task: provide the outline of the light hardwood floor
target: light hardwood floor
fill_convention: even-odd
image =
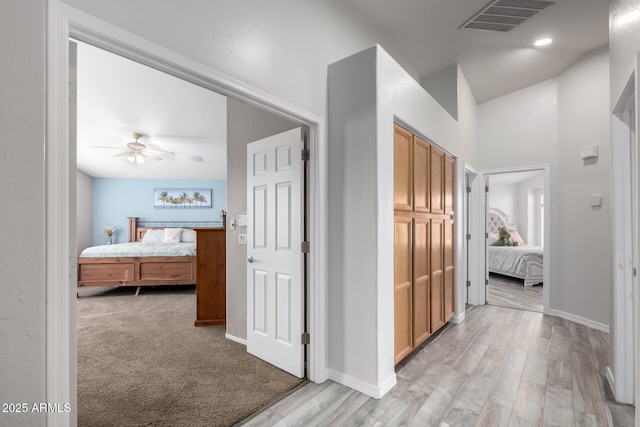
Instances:
[[[543,284],[525,287],[522,280],[500,275],[490,274],[487,296],[487,303],[493,305],[540,312],[543,312]]]
[[[621,405],[611,409],[605,399],[605,380],[602,374],[607,363],[608,335],[572,322],[528,311],[486,305],[468,308],[466,321],[459,325],[448,324],[397,367],[397,385],[381,399],[377,400],[331,381],[320,384],[306,383],[288,395],[241,424],[248,426],[394,426],[398,425],[421,426],[617,426],[633,426],[632,407]]]

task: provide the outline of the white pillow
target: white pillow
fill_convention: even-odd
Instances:
[[[181,238],[182,230],[182,228],[165,228],[164,231],[164,237],[162,241],[164,243],[179,243]]]
[[[160,243],[163,241],[164,235],[164,230],[162,229],[151,229],[146,231],[142,239],[143,244],[144,243]]]
[[[181,241],[187,243],[192,243],[196,241],[196,234],[195,230],[189,229],[183,229],[182,232],[181,237]]]

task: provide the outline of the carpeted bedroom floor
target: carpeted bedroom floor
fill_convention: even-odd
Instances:
[[[142,289],[141,294],[134,297],[135,289],[120,288],[107,290],[81,289],[77,303],[78,356],[78,426],[229,426],[245,418],[296,386],[303,381],[247,353],[244,345],[225,339],[225,326],[194,327],[195,307],[195,287],[159,287],[154,289]]]

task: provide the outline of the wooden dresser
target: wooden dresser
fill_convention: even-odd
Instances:
[[[197,251],[196,255],[197,269],[196,293],[197,301],[195,326],[218,325],[224,325],[226,321],[226,228],[197,228]]]

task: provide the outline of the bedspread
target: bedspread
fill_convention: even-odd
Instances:
[[[196,243],[152,243],[133,242],[127,243],[97,246],[88,248],[81,252],[80,258],[102,258],[125,257],[150,257],[173,256],[195,256],[196,252]]]
[[[538,258],[542,264],[543,254],[543,248],[538,246],[520,246],[514,247],[500,246],[488,246],[488,251],[489,271],[493,272],[513,274],[524,278],[526,267],[526,259]]]

